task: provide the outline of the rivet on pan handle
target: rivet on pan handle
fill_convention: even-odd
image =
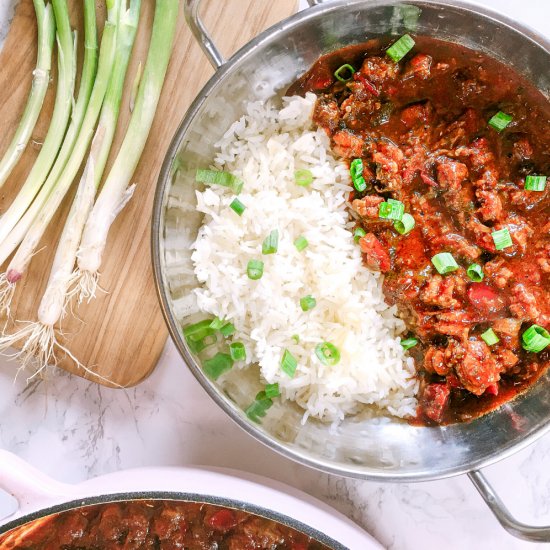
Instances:
[[[215,69],[219,69],[225,62],[224,57],[220,53],[205,27],[199,15],[199,8],[202,0],[185,0],[184,8],[184,12],[187,23],[206,56]]]
[[[470,479],[500,523],[508,532],[517,537],[526,540],[536,542],[550,542],[550,526],[531,526],[524,523],[520,522],[513,517],[484,475],[479,471],[475,470],[467,474]]]

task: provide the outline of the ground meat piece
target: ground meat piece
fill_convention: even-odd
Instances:
[[[358,158],[362,156],[364,145],[364,141],[356,135],[346,131],[340,131],[334,134],[333,138],[334,144],[335,142],[334,150],[337,154],[347,159]]]
[[[496,252],[496,248],[492,236],[492,229],[486,226],[473,216],[471,216],[466,223],[466,227],[471,234],[475,243],[482,248],[490,252]]]
[[[511,290],[513,297],[515,298],[514,303],[511,304],[509,309],[516,318],[526,321],[529,320],[536,323],[541,315],[541,312],[537,305],[537,301],[534,294],[522,284],[515,284]]]
[[[463,236],[457,233],[446,233],[433,239],[430,244],[435,254],[443,249],[448,250],[457,256],[466,258],[469,260],[475,260],[480,256],[481,252],[479,247],[471,243]]]
[[[481,124],[480,118],[477,112],[473,109],[468,108],[463,115],[450,124],[442,124],[438,129],[439,138],[434,149],[440,150],[438,154],[444,154],[449,153],[454,156],[455,153],[454,148],[469,135],[477,130]],[[445,152],[446,147],[451,149]]]
[[[541,243],[537,250],[536,254],[537,262],[541,270],[546,273],[550,273],[550,242],[545,243]]]
[[[499,196],[496,192],[482,189],[477,189],[475,194],[481,206],[478,210],[480,217],[485,221],[490,221],[499,220],[503,214],[503,208],[501,200]]]
[[[507,266],[506,260],[499,258],[487,262],[484,267],[484,273],[496,287],[503,289],[507,286],[511,278],[514,274]]]
[[[375,84],[382,84],[389,80],[392,80],[396,78],[399,72],[399,64],[392,61],[388,58],[384,57],[367,57],[364,62],[360,70],[360,73],[371,82]]]
[[[345,100],[340,106],[340,109],[342,120],[347,128],[357,131],[370,127],[372,115],[380,109],[381,104],[377,99],[362,100],[353,94]]]
[[[442,189],[450,190],[456,192],[460,191],[462,183],[468,176],[468,169],[466,165],[462,163],[448,159],[445,159],[438,162],[436,166],[437,178],[437,182]]]
[[[488,386],[498,382],[500,375],[496,360],[487,344],[481,340],[475,339],[469,339],[465,344],[465,354],[461,361],[455,365],[455,370],[461,382],[466,389],[476,395],[482,395]]]
[[[254,543],[250,546],[251,550],[270,550],[285,542],[284,537],[278,528],[277,523],[260,518],[252,518],[241,525],[242,532]],[[233,546],[230,543],[229,550],[239,550],[249,547]]]
[[[479,138],[472,143],[469,147],[459,147],[456,151],[456,155],[460,157],[464,157],[468,158],[472,166],[477,169],[484,169],[495,164],[495,157],[488,141],[486,138]]]
[[[430,265],[430,259],[427,257],[425,244],[420,230],[415,228],[407,235],[399,239],[396,249],[396,266],[398,270],[415,269],[420,269],[420,266],[426,266]]]
[[[506,371],[514,367],[519,361],[519,359],[515,353],[508,349],[501,348],[495,352],[496,358],[500,371]]]
[[[327,99],[322,97],[315,104],[313,119],[324,128],[332,132],[338,129],[340,122],[340,111],[337,102],[331,99]]]
[[[461,341],[467,339],[472,326],[476,321],[472,314],[464,310],[450,310],[440,311],[436,313],[432,312],[424,312],[416,310],[417,326],[416,330],[421,337],[428,337],[437,334],[442,334],[447,336],[451,336]]]
[[[513,205],[521,207],[525,211],[531,210],[547,200],[548,195],[547,192],[534,192],[524,189],[525,180],[522,178],[517,182],[517,186],[512,191],[508,190],[510,201]]]
[[[184,536],[187,530],[187,524],[185,520],[185,515],[181,510],[165,508],[161,512],[161,513],[153,518],[151,526],[151,532],[158,537],[161,541],[168,540],[176,542]]]
[[[63,519],[63,526],[59,530],[58,540],[56,541],[59,545],[59,547],[63,547],[65,545],[69,546],[83,537],[87,531],[88,525],[88,520],[84,514],[75,513],[66,515]]]
[[[373,233],[368,233],[359,240],[360,247],[363,254],[366,265],[372,269],[383,272],[384,273],[390,270],[391,266],[391,260],[388,252]]]
[[[384,202],[384,198],[377,195],[368,195],[361,199],[357,199],[353,200],[352,204],[352,208],[360,217],[365,218],[371,218],[379,220],[379,205]]]
[[[434,346],[428,348],[425,354],[423,368],[428,372],[438,374],[443,376],[447,374],[450,370],[449,366],[446,365],[445,360],[444,350]]]
[[[412,58],[409,63],[404,78],[414,76],[424,80],[430,77],[431,66],[433,61],[432,57],[428,55],[419,53]]]
[[[427,124],[430,118],[431,112],[430,104],[424,103],[417,103],[405,107],[401,112],[400,120],[408,129],[414,128],[417,126]]]
[[[377,177],[389,190],[396,191],[400,190],[402,182],[401,174],[404,155],[400,148],[388,141],[381,141],[376,144],[376,150],[372,156],[373,162],[377,163]]]
[[[516,214],[511,213],[501,224],[494,225],[496,229],[508,228],[513,242],[517,245],[522,253],[525,252],[528,241],[532,237],[534,232],[533,230],[524,218]]]
[[[425,416],[436,423],[440,423],[449,400],[450,396],[450,389],[447,385],[438,383],[433,383],[426,386],[420,401],[421,410]]]
[[[452,370],[453,366],[463,358],[464,354],[464,348],[460,342],[453,339],[449,339],[448,345],[444,348],[433,346],[429,347],[426,353],[424,361],[424,369],[429,372],[444,376],[448,375]]]
[[[460,301],[453,297],[453,293],[461,294],[465,288],[465,284],[461,278],[456,276],[451,276],[443,277],[439,275],[434,275],[421,290],[419,297],[425,304],[432,305],[444,308],[451,308],[460,305]]]
[[[530,159],[533,155],[533,149],[527,138],[523,137],[516,141],[513,145],[513,154],[515,159],[519,161]]]
[[[522,321],[514,318],[501,318],[495,320],[492,325],[493,329],[499,337],[502,340],[511,348],[519,348],[519,333]]]

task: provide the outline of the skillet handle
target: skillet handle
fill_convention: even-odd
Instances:
[[[550,526],[530,526],[515,519],[511,514],[484,475],[479,470],[475,470],[468,473],[468,476],[504,529],[516,537],[533,542],[550,542]]]
[[[71,493],[71,486],[56,481],[36,469],[15,455],[5,450],[0,450],[0,488],[11,494],[18,502],[17,516],[22,516],[33,510],[44,507],[61,498],[67,499]]]
[[[187,23],[207,58],[216,70],[222,67],[225,62],[224,58],[217,48],[205,27],[199,15],[199,8],[202,0],[185,0],[184,7],[184,12]]]

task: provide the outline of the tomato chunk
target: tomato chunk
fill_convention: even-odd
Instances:
[[[222,532],[226,532],[232,528],[238,523],[237,519],[235,515],[231,510],[225,509],[221,509],[212,515],[207,521],[208,525],[215,530]]]
[[[485,313],[496,313],[502,310],[505,306],[505,302],[501,295],[492,287],[484,283],[471,283],[468,289],[468,297],[471,304],[477,309]]]
[[[441,422],[443,414],[449,400],[450,394],[450,389],[447,385],[439,383],[430,383],[424,390],[421,402],[422,411],[426,417],[437,423]]]

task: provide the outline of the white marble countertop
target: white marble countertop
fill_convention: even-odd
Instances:
[[[230,467],[268,476],[301,489],[327,502],[353,519],[389,548],[402,550],[431,549],[519,549],[540,546],[515,539],[502,529],[465,476],[440,481],[397,485],[345,479],[313,471],[277,455],[248,436],[218,409],[188,371],[170,342],[154,374],[138,387],[128,390],[109,390],[62,373],[51,375],[47,381],[36,381],[27,386],[22,376],[14,382],[16,365],[0,359],[0,447],[11,451],[57,479],[71,483],[127,467],[198,464]],[[484,471],[509,507],[522,521],[550,524],[550,434],[527,449]],[[495,7],[549,34],[550,2],[546,0],[483,0],[483,4]],[[0,38],[5,34],[14,0],[0,0]]]

